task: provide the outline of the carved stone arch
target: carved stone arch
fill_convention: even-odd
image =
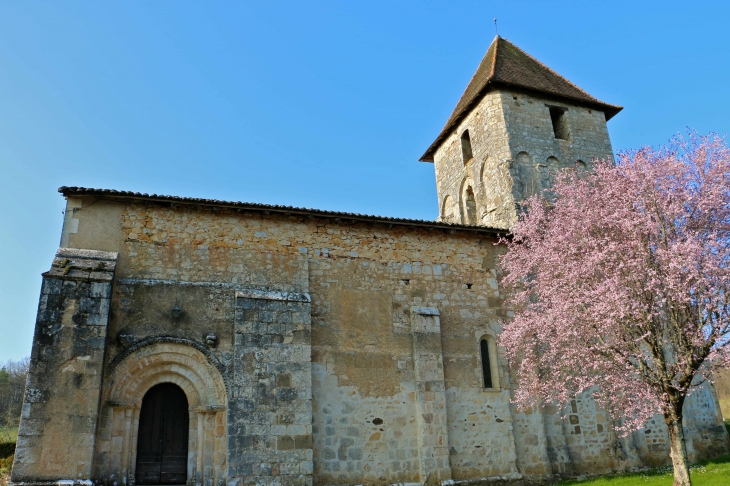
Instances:
[[[220,373],[227,391],[230,392],[230,385],[226,368],[210,350],[210,349],[201,343],[190,339],[168,336],[150,336],[135,342],[126,348],[110,362],[106,369],[105,374],[109,379],[113,374],[118,365],[133,353],[145,347],[161,343],[167,343],[180,344],[194,348],[202,354],[209,363],[217,369]]]
[[[215,483],[226,478],[227,441],[226,436],[226,412],[228,395],[223,375],[204,352],[186,343],[168,340],[139,342],[123,353],[123,357],[113,362],[114,366],[109,367],[103,390],[102,417],[98,431],[94,469],[98,478],[126,478],[127,484],[133,484],[135,477],[136,458],[139,418],[143,397],[153,386],[163,383],[174,383],[184,391],[189,405],[189,426],[187,480],[188,484],[205,484],[208,479]],[[215,467],[203,467],[207,464],[215,464]]]
[[[196,352],[190,352],[190,349],[178,344],[164,343],[143,348],[129,357],[116,371],[109,381],[109,400],[115,403],[123,403],[136,407],[141,406],[141,401],[147,391],[154,385],[167,382],[174,383],[181,387],[186,394],[191,407],[223,406],[226,401],[226,389],[222,378],[217,371],[206,362],[201,362]]]
[[[476,197],[474,191],[474,183],[470,177],[465,177],[462,182],[459,194],[460,198],[459,205],[460,215],[461,217],[459,222],[463,224],[477,224],[478,222],[477,217],[478,213],[476,205]]]
[[[513,183],[512,191],[516,202],[522,201],[534,193],[534,185],[536,184],[535,169],[532,156],[527,151],[522,151],[517,153],[513,162],[510,166],[510,173]]]
[[[470,175],[475,183],[473,187],[479,206],[483,206],[482,202],[486,195],[487,186],[484,178],[487,165],[490,159],[488,155],[478,161]]]
[[[486,172],[488,169],[488,165],[492,159],[488,156],[486,156],[479,167],[477,184],[481,185],[483,190],[485,187],[485,177],[487,176]]]
[[[552,187],[552,174],[558,171],[562,168],[560,160],[557,157],[551,156],[547,158],[547,159],[544,165],[539,165],[539,172],[541,183],[542,188],[545,189]]]
[[[460,216],[457,204],[454,200],[454,198],[449,195],[446,195],[442,203],[441,212],[441,220],[446,222],[455,223],[460,222]]]

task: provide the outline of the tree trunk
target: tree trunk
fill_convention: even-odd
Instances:
[[[673,469],[674,479],[673,486],[691,486],[691,481],[689,471],[689,467],[686,448],[686,443],[682,423],[682,419],[676,416],[665,418],[669,429],[670,445],[670,453],[673,465]]]

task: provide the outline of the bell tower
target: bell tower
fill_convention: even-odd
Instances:
[[[440,221],[487,226],[508,229],[516,220],[521,202],[526,198],[551,186],[551,173],[563,168],[589,169],[593,159],[613,159],[606,122],[623,108],[605,103],[593,97],[508,41],[497,35],[440,134],[419,160],[435,164]]]

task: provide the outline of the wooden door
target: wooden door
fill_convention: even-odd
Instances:
[[[185,394],[176,384],[164,383],[152,387],[144,396],[140,413],[137,449],[136,474],[136,485],[154,484],[184,484],[187,480],[188,429],[189,425],[188,402]]]

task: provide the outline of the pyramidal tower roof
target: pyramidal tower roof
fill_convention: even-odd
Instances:
[[[607,120],[611,118],[620,111],[623,107],[606,103],[592,96],[510,42],[500,36],[496,36],[444,127],[439,135],[420,160],[426,162],[433,162],[434,153],[444,139],[480,99],[488,91],[502,87],[528,91],[593,107],[604,112]]]

